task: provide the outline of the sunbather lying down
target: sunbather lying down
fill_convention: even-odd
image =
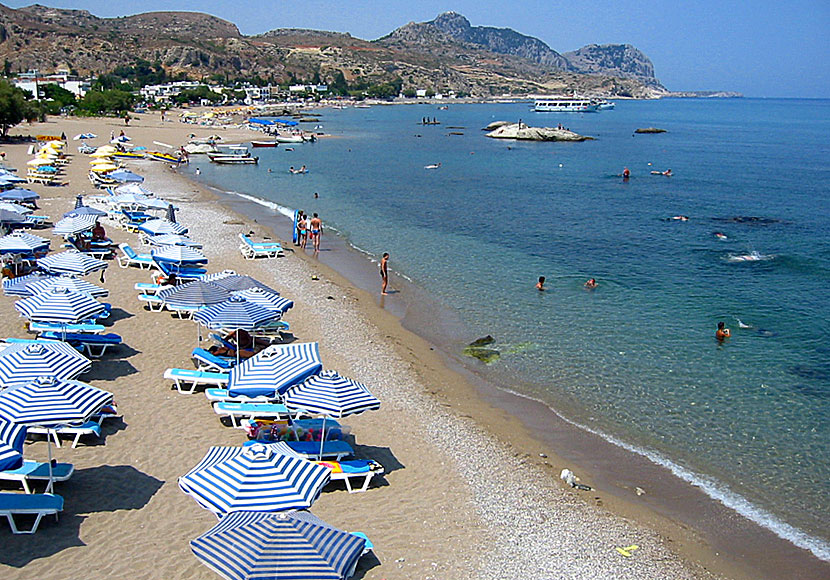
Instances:
[[[226,334],[220,338],[221,344],[211,346],[208,351],[218,356],[237,356],[237,345],[242,345],[239,349],[239,358],[246,359],[251,357],[271,344],[268,340],[260,338],[254,338],[246,330],[237,330]]]

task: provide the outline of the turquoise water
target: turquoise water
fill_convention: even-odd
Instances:
[[[615,438],[665,464],[712,495],[823,558],[830,559],[830,420],[830,131],[830,100],[738,100],[618,102],[616,110],[592,114],[533,113],[527,103],[449,106],[448,111],[425,105],[325,111],[321,123],[335,138],[294,146],[295,151],[257,149],[260,166],[218,167],[199,160],[203,180],[288,207],[315,211],[352,244],[375,257],[389,250],[392,266],[457,315],[464,329],[451,339],[456,348],[479,336],[494,334],[503,357],[487,367],[473,365],[509,388],[565,410],[576,423]],[[480,129],[494,120],[521,120],[533,126],[564,126],[598,139],[583,143],[513,143],[487,139]],[[714,340],[715,325],[722,319],[733,333],[723,345]],[[659,135],[633,135],[633,129],[650,125],[669,131]],[[312,173],[290,176],[287,167],[305,164]],[[547,276],[547,293],[533,289],[538,275]],[[441,126],[418,126],[423,116],[437,117]],[[650,171],[672,168],[674,177],[652,176]],[[582,286],[591,276],[601,284],[592,292]],[[633,176],[626,183],[618,176],[625,165]],[[686,215],[689,221],[666,219]]]

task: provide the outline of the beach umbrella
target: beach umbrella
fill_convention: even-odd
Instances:
[[[90,155],[91,157],[99,159],[110,159],[115,151],[116,150],[107,150],[103,151],[100,148]]]
[[[190,542],[191,549],[199,560],[227,580],[246,580],[254,578],[288,580],[343,580],[352,572],[364,549],[365,539],[330,526],[307,511],[273,513],[240,511],[225,515],[213,528]]]
[[[68,218],[82,216],[91,216],[100,217],[108,215],[107,212],[88,206],[81,206],[74,209],[64,214],[64,218]]]
[[[331,472],[329,468],[309,461],[293,452],[285,443],[269,444],[256,443],[245,447],[212,446],[199,464],[178,480],[180,489],[192,497],[204,508],[218,514],[239,511],[249,511],[272,512],[307,508],[312,505],[330,479]]]
[[[282,315],[289,309],[293,307],[294,301],[281,297],[278,293],[258,287],[255,287],[235,292],[234,295],[239,296],[249,301]]]
[[[181,245],[197,248],[201,248],[202,246],[188,237],[183,235],[173,234],[160,234],[162,235],[150,236],[145,239],[149,244],[154,246]]]
[[[58,274],[85,275],[89,273],[107,268],[107,262],[97,259],[75,250],[68,250],[63,252],[44,257],[37,260],[38,266],[49,273]]]
[[[89,166],[108,165],[114,164],[113,160],[109,157],[98,157],[89,162]]]
[[[157,295],[167,304],[177,307],[199,307],[223,302],[230,298],[230,293],[226,290],[212,283],[199,280],[193,281],[160,291]]]
[[[55,288],[18,301],[14,304],[15,309],[27,318],[33,321],[68,323],[76,323],[82,320],[86,320],[105,311],[105,305],[86,293],[72,292],[64,288]]]
[[[172,223],[176,223],[176,218],[175,213],[176,209],[172,204],[168,204],[166,212],[166,219]]]
[[[97,173],[104,173],[116,170],[117,166],[111,163],[106,163],[108,164],[104,164],[96,165],[90,170]]]
[[[4,420],[0,422],[0,471],[16,469],[22,466],[23,462],[23,447],[27,433],[27,429],[25,425]]]
[[[27,162],[27,165],[33,167],[38,167],[47,165],[51,165],[53,162],[52,160],[43,158],[35,158]]]
[[[23,206],[22,206],[10,201],[0,201],[0,209],[11,211],[24,215],[33,213],[33,209]]]
[[[163,262],[180,265],[191,265],[208,263],[207,257],[198,249],[183,245],[168,245],[150,251],[152,258],[157,262]]]
[[[270,346],[234,367],[230,370],[228,387],[230,396],[273,396],[275,392],[281,394],[294,385],[302,382],[309,377],[318,373],[323,369],[317,342],[310,343],[296,343]]]
[[[140,183],[144,181],[144,177],[141,176],[131,171],[122,169],[114,171],[107,176],[110,178],[122,183],[132,182],[136,183]]]
[[[48,249],[50,243],[49,240],[24,232],[16,232],[0,237],[0,254],[25,254],[32,253],[36,251],[44,251]]]
[[[247,301],[243,298],[231,295],[227,300],[207,307],[194,314],[194,320],[211,329],[242,330],[252,330],[273,321],[278,317],[276,313],[254,303]]]
[[[5,170],[0,169],[0,178],[6,181],[13,183],[25,183],[27,180],[12,173]]]
[[[0,223],[11,224],[19,224],[26,223],[26,218],[24,215],[17,212],[4,209],[0,209]]]
[[[69,215],[61,219],[53,228],[53,233],[57,235],[73,235],[94,229],[98,216],[81,214],[74,211]]]
[[[29,202],[41,198],[36,192],[22,188],[16,188],[0,192],[0,200]]]
[[[97,135],[93,133],[81,133],[81,134],[74,136],[73,139],[74,140],[93,139],[97,137]]]
[[[241,275],[231,272],[230,274],[222,273],[224,275],[213,278],[207,277],[214,283],[232,292],[247,290],[253,288],[258,288],[274,294],[279,295],[279,293],[252,277],[245,275]]]
[[[73,347],[65,342],[52,341],[40,341],[29,343],[13,343],[0,352],[0,388],[5,389],[18,385],[30,383],[41,376],[53,376],[59,380],[73,379],[91,368],[92,362]]]
[[[3,293],[10,296],[30,296],[31,293],[27,285],[35,281],[51,277],[51,275],[39,272],[35,272],[27,275],[11,279],[3,280]]]
[[[122,194],[129,193],[137,195],[143,195],[149,197],[153,197],[155,193],[136,183],[125,183],[127,184],[122,184],[114,188],[115,194]]]
[[[97,298],[105,297],[109,294],[108,290],[82,279],[66,276],[54,276],[29,283],[27,286],[32,295],[49,291],[55,288],[64,288],[71,292],[81,293],[85,293]]]
[[[180,224],[171,222],[165,219],[157,219],[149,220],[138,226],[138,229],[150,235],[169,234],[167,233],[178,234],[186,234],[189,229]]]

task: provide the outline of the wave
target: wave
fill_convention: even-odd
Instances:
[[[730,490],[728,486],[712,477],[697,473],[674,462],[655,450],[636,446],[599,430],[577,422],[566,417],[542,400],[508,389],[503,389],[511,394],[543,404],[560,419],[578,428],[598,436],[611,443],[630,452],[644,457],[653,463],[666,468],[675,476],[700,489],[708,496],[760,526],[769,530],[779,537],[792,543],[798,547],[809,551],[822,561],[830,562],[830,544],[822,539],[810,535],[784,521],[760,507],[755,505],[741,495]]]
[[[228,191],[222,190],[225,194],[239,197],[268,208],[279,213],[292,220],[294,219],[294,214],[295,210],[289,207],[281,205],[271,201],[247,194],[234,191]]]
[[[767,261],[775,259],[776,256],[771,254],[765,255],[760,253],[756,251],[753,251],[746,254],[734,255],[728,256],[727,261],[735,263],[750,262]]]

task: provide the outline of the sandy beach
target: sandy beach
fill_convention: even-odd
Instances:
[[[232,211],[212,192],[180,175],[163,162],[129,161],[129,168],[146,177],[145,187],[181,208],[177,215],[210,258],[209,271],[233,270],[256,277],[296,302],[286,317],[298,341],[319,341],[324,366],[365,383],[382,402],[380,411],[347,418],[358,456],[382,462],[386,472],[363,494],[349,494],[337,483],[326,489],[311,511],[339,529],[365,532],[375,545],[374,555],[362,558],[355,577],[371,579],[576,578],[641,579],[757,578],[750,564],[723,557],[696,532],[603,490],[599,482],[587,481],[600,489],[577,492],[558,480],[561,469],[574,466],[557,454],[556,443],[544,448],[525,426],[483,398],[477,387],[423,340],[403,328],[396,317],[378,306],[378,297],[355,287],[332,269],[283,240],[288,255],[280,259],[244,261],[237,248],[239,233],[253,231],[254,238],[275,237],[275,232]],[[59,523],[45,520],[35,536],[13,536],[4,528],[0,564],[2,578],[217,578],[191,554],[188,542],[214,525],[216,518],[176,488],[176,479],[197,463],[210,445],[241,445],[245,432],[223,426],[202,394],[179,395],[161,375],[167,367],[191,368],[189,356],[196,343],[196,323],[142,309],[133,284],[150,280],[147,270],[122,269],[111,260],[104,283],[113,307],[112,330],[125,338],[121,348],[96,361],[84,381],[114,393],[122,420],[107,424],[102,442],[55,450],[56,459],[76,464],[75,476],[55,488],[66,499]],[[102,145],[111,131],[125,130],[135,144],[154,149],[153,141],[182,145],[190,132],[204,137],[217,129],[189,125],[142,114],[127,127],[118,119],[51,119],[46,123],[12,128],[12,135],[97,133]],[[40,210],[55,221],[73,206],[75,195],[100,196],[87,179],[88,158],[77,153],[78,141],[69,141],[71,161],[62,187],[30,186],[41,195]],[[3,336],[26,336],[11,297],[0,297]],[[7,164],[24,173],[28,144],[1,145]],[[110,238],[139,247],[137,236],[104,221]],[[47,452],[45,441],[27,444],[26,457],[44,460]],[[229,141],[250,141],[252,134],[239,128],[218,131]],[[33,232],[52,239],[53,252],[62,243],[49,229]],[[614,548],[638,545],[628,558]],[[807,575],[827,569],[819,563]]]

